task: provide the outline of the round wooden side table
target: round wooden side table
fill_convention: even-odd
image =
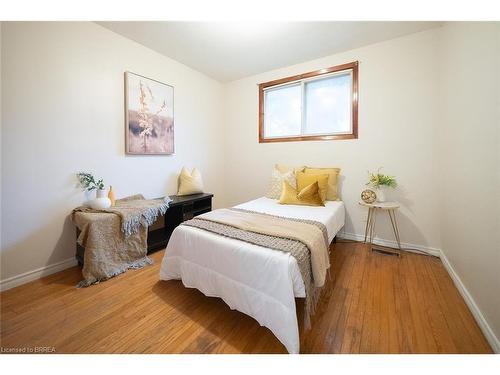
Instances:
[[[394,254],[400,256],[401,249],[401,245],[398,226],[396,216],[396,212],[400,205],[398,202],[376,202],[369,204],[359,200],[359,204],[368,208],[367,221],[365,231],[364,243],[366,243],[368,237],[370,246],[372,251],[374,250]],[[375,235],[375,229],[377,213],[379,210],[387,212],[389,216],[393,229],[398,248],[398,249],[387,247],[378,246],[373,244],[373,240]]]

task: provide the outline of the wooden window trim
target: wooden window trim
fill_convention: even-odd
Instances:
[[[348,63],[306,73],[275,80],[259,84],[259,143],[283,142],[298,141],[323,140],[333,140],[358,139],[358,61],[353,62]],[[267,138],[264,137],[264,89],[269,87],[313,77],[318,77],[327,74],[344,71],[345,70],[352,70],[352,127],[352,134],[330,135],[316,135],[306,136],[302,135],[298,136]]]

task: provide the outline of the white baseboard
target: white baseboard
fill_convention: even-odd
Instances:
[[[18,275],[2,280],[0,280],[0,291],[4,291],[40,278],[63,270],[70,267],[77,265],[77,260],[73,257],[51,265],[46,266]]]
[[[471,295],[468,291],[449,261],[441,249],[406,243],[401,243],[402,248],[404,248],[420,250],[440,258],[444,266],[474,317],[485,337],[495,353],[500,353],[500,342],[487,322]],[[343,233],[339,232],[338,237],[356,241],[364,241],[364,235],[352,233]],[[397,248],[397,242],[378,238],[374,238],[374,243],[378,245]]]
[[[440,257],[443,264],[458,290],[462,296],[486,338],[495,353],[500,353],[500,341],[496,336],[481,312],[479,308],[454,269],[444,253],[441,250],[441,255]]]
[[[411,251],[411,249],[422,251],[431,255],[439,257],[441,253],[441,250],[436,248],[419,245],[401,242],[401,247],[407,251]],[[349,240],[360,241],[364,241],[364,235],[358,234],[353,233],[339,232],[338,236]],[[394,248],[397,248],[397,242],[395,241],[387,240],[375,237],[373,243],[377,245]]]

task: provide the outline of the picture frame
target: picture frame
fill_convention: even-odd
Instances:
[[[174,133],[174,87],[159,81],[128,71],[124,72],[125,90],[125,153],[129,155],[171,155],[175,152]]]

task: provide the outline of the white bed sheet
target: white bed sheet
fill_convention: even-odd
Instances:
[[[285,346],[290,353],[299,353],[299,343],[298,326],[295,305],[295,297],[305,297],[304,284],[296,260],[290,254],[225,237],[193,227],[179,226],[174,231],[167,246],[160,270],[160,280],[181,279],[185,286],[196,288],[208,296],[220,297],[233,309],[240,311],[254,318],[262,325],[268,327]],[[342,201],[327,201],[325,207],[282,205],[275,200],[263,197],[237,206],[239,208],[291,218],[301,218],[319,221],[326,226],[330,242],[344,225],[345,217],[345,209]]]

